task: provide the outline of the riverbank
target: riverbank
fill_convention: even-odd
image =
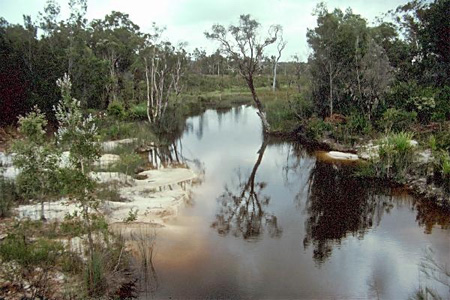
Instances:
[[[435,184],[433,176],[430,170],[433,169],[434,158],[430,150],[425,147],[420,147],[417,141],[412,140],[413,147],[416,148],[414,152],[413,163],[415,167],[405,177],[398,180],[391,178],[384,178],[359,172],[357,176],[368,179],[384,180],[388,183],[399,186],[403,186],[406,189],[414,196],[424,200],[433,202],[443,209],[450,211],[450,197],[444,186]],[[296,131],[281,133],[276,133],[275,136],[281,136],[287,139],[300,142],[306,145],[311,149],[323,151],[333,158],[339,160],[360,160],[366,169],[371,167],[372,162],[379,154],[379,146],[373,144],[376,142],[359,139],[366,142],[360,143],[356,143],[351,146],[340,143],[327,137],[323,137],[319,139],[311,138],[305,133],[304,127],[299,127]],[[337,152],[339,155],[332,155]]]

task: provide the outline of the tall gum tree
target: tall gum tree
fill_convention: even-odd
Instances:
[[[238,66],[238,70],[240,74],[245,80],[252,94],[253,99],[258,110],[258,114],[262,121],[264,133],[270,133],[271,127],[267,119],[265,109],[256,92],[254,85],[254,76],[261,68],[261,64],[264,57],[264,51],[266,47],[276,42],[282,26],[276,25],[272,25],[269,30],[268,35],[262,42],[258,32],[261,25],[248,14],[246,15],[241,15],[237,26],[231,24],[227,29],[222,25],[216,24],[212,26],[211,32],[205,32],[205,36],[209,39],[217,41],[221,44],[221,50],[228,56],[230,60]]]

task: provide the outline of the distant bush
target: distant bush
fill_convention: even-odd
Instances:
[[[399,132],[409,130],[412,124],[416,121],[417,117],[417,113],[413,111],[411,113],[401,109],[391,108],[386,110],[383,114],[382,118],[379,122],[380,127],[383,128],[387,132]]]
[[[311,117],[308,121],[306,133],[307,137],[313,139],[318,139],[324,136],[325,133],[333,130],[333,128],[331,124],[323,121],[323,120],[316,117]]]
[[[435,97],[435,109],[431,118],[433,122],[434,121],[443,121],[450,120],[450,86],[446,86],[438,92]]]
[[[341,142],[353,145],[356,141],[359,136],[364,135],[368,135],[372,130],[372,126],[368,119],[367,119],[362,115],[358,113],[353,113],[348,116],[345,123],[337,123],[333,129],[333,134],[336,139]]]
[[[119,120],[123,120],[126,116],[127,115],[124,107],[123,104],[117,101],[116,101],[109,103],[107,110],[108,115],[113,117]]]
[[[128,117],[133,120],[147,120],[147,107],[145,103],[140,103],[142,104],[135,105],[130,108]]]
[[[274,100],[274,101],[267,102],[266,106],[267,116],[268,122],[271,124],[272,130],[286,131],[290,131],[294,129],[299,122],[299,120],[294,111],[287,102],[283,102]]]

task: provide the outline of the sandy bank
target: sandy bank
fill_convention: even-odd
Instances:
[[[99,212],[105,215],[109,223],[123,223],[121,222],[158,224],[162,227],[168,219],[174,217],[177,213],[180,206],[190,199],[192,184],[199,178],[192,170],[184,168],[169,168],[161,170],[151,170],[138,173],[139,177],[146,177],[146,179],[138,180],[124,174],[113,172],[98,172],[91,175],[101,183],[117,186],[117,190],[124,202],[103,201],[99,207]],[[52,202],[45,203],[45,214],[47,219],[52,220],[62,220],[66,214],[79,210],[76,204],[66,199]],[[40,219],[40,205],[38,204],[19,206],[16,210],[20,218]]]

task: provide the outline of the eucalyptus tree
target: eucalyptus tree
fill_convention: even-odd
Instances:
[[[168,42],[160,41],[164,28],[160,28],[153,24],[153,34],[146,36],[146,40],[143,49],[139,52],[144,64],[146,85],[147,109],[147,118],[150,123],[158,123],[164,118],[169,102],[173,97],[177,98],[181,92],[182,87],[181,80],[187,61],[187,54],[183,47],[183,43],[176,47]]]
[[[346,113],[357,111],[370,119],[376,106],[387,91],[392,78],[392,68],[385,50],[376,41],[383,41],[384,37],[380,36],[381,31],[373,30],[367,26],[366,20],[359,15],[355,14],[349,8],[344,12],[339,9],[329,12],[323,3],[316,8],[317,22],[317,27],[308,30],[307,37],[313,52],[310,57],[310,68],[313,81],[313,96],[317,109],[322,116],[331,115],[337,110],[341,113]],[[372,37],[372,32],[379,34]]]
[[[278,64],[282,54],[282,52],[285,48],[287,44],[287,41],[284,40],[282,34],[280,34],[280,38],[278,43],[277,44],[277,52],[278,52],[277,56],[273,56],[273,76],[272,91],[275,91],[276,87],[277,74],[277,70]]]
[[[101,57],[108,66],[109,77],[106,87],[105,85],[106,93],[105,106],[107,107],[110,102],[119,100],[121,83],[123,79],[123,74],[130,68],[137,58],[136,54],[139,47],[142,43],[143,36],[138,25],[131,21],[128,14],[120,13],[122,12],[113,11],[102,20],[97,19],[92,21],[90,25],[92,32],[92,46],[97,56]]]
[[[265,109],[256,92],[254,85],[254,77],[257,72],[261,70],[261,65],[264,58],[264,50],[270,45],[276,42],[281,28],[278,24],[270,27],[268,35],[265,39],[261,40],[259,33],[260,24],[248,14],[246,15],[241,15],[239,21],[238,25],[230,25],[227,29],[222,25],[217,24],[212,26],[211,32],[205,32],[205,36],[209,39],[217,41],[221,44],[221,49],[233,63],[237,65],[239,73],[245,80],[252,94],[253,99],[258,110],[258,114],[262,122],[264,132],[269,133],[271,129],[270,125],[267,119]]]

